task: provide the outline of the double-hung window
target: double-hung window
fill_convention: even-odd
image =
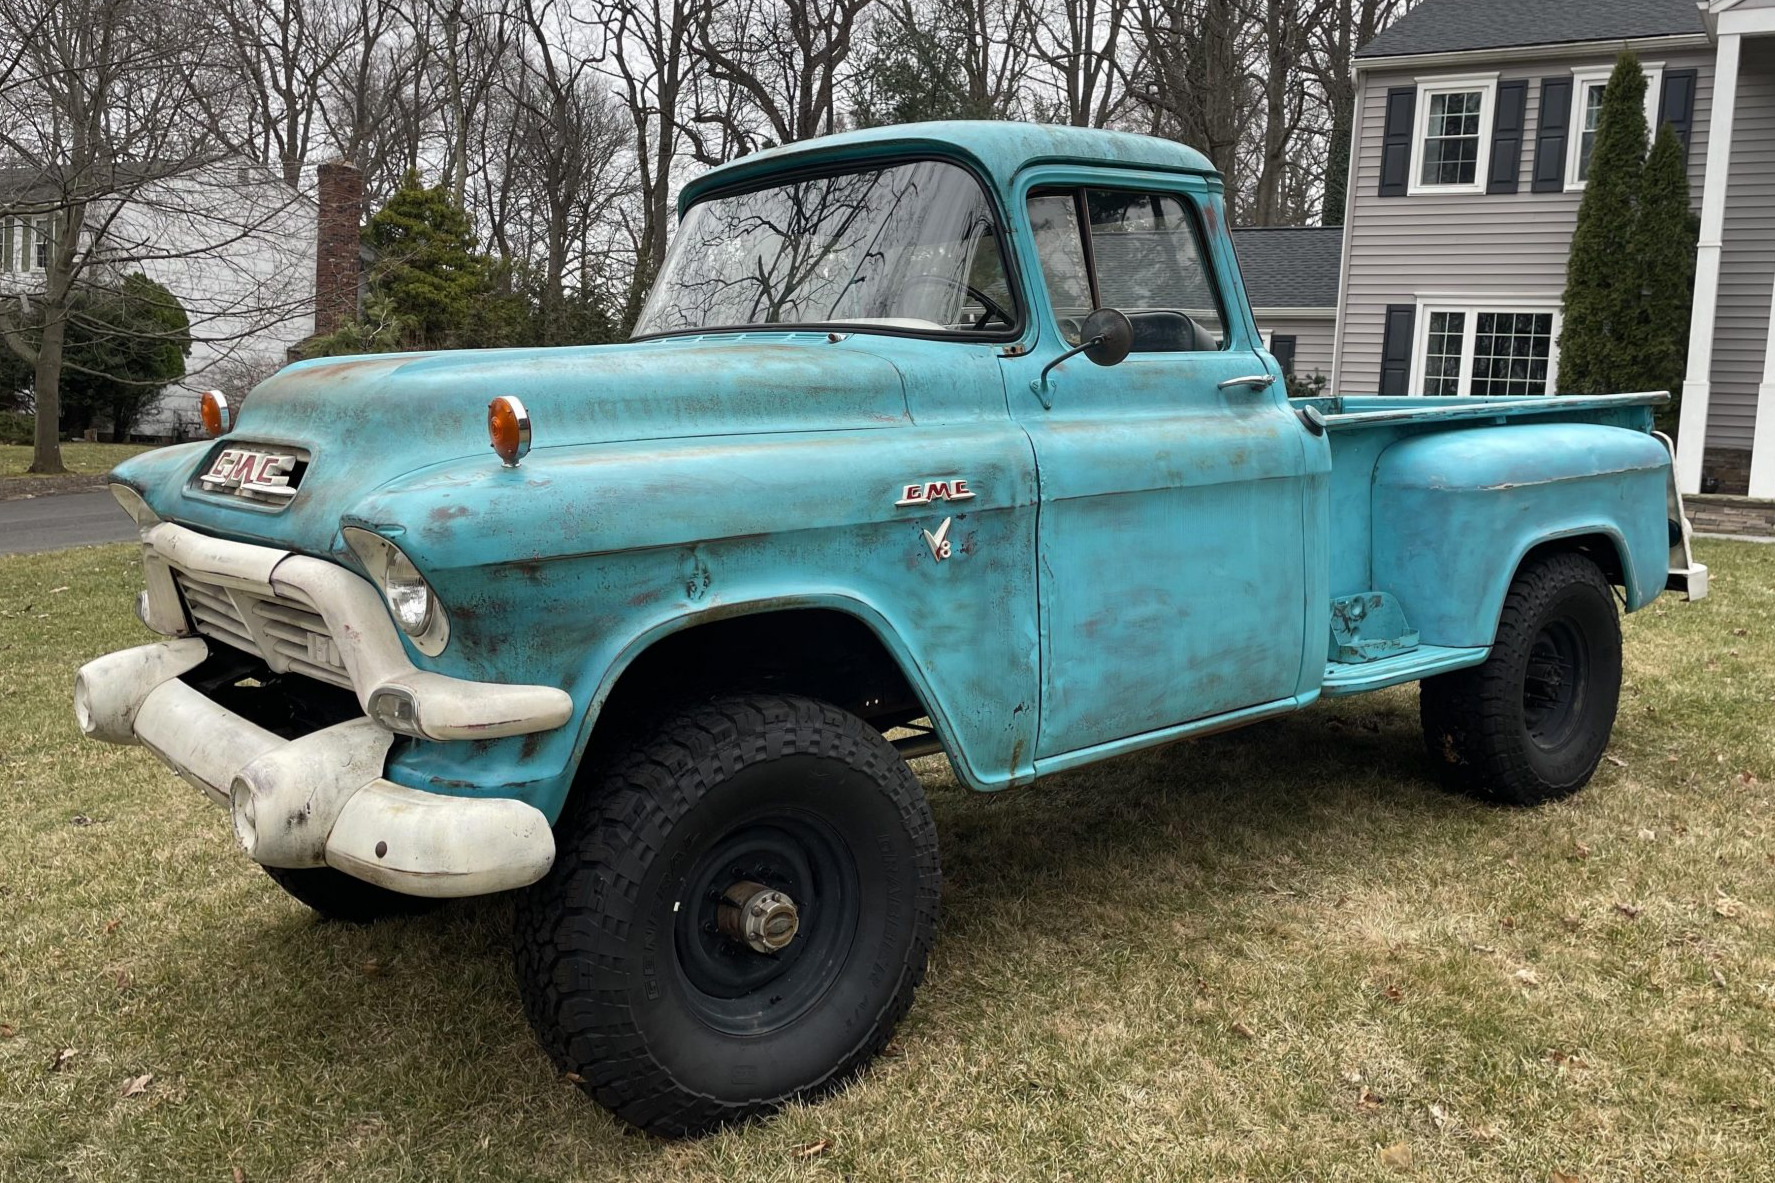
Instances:
[[[1418,321],[1420,326],[1413,393],[1430,396],[1494,397],[1553,394],[1556,374],[1559,313],[1555,306],[1490,302],[1467,306],[1440,301],[1420,303]]]
[[[1565,173],[1567,191],[1580,190],[1585,187],[1596,138],[1606,85],[1611,72],[1609,68],[1574,70],[1572,127]],[[1645,108],[1648,129],[1655,134],[1663,72],[1661,62],[1643,65],[1647,81]]]
[[[1413,193],[1478,193],[1484,190],[1488,167],[1497,82],[1495,75],[1481,78],[1422,80],[1419,87],[1409,190]]]

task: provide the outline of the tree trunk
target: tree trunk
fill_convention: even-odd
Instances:
[[[34,374],[35,422],[33,461],[28,471],[36,474],[57,475],[67,472],[62,459],[59,435],[60,398],[59,388],[66,323],[65,315],[58,310],[45,308],[46,317],[38,347]]]

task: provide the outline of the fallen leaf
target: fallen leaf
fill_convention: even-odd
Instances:
[[[62,1070],[77,1053],[77,1050],[71,1047],[66,1047],[59,1050],[52,1059],[48,1069],[53,1072]]]
[[[115,979],[116,988],[120,991],[126,990],[130,987],[132,980],[131,975],[127,969],[120,969],[116,972]]]
[[[1433,1103],[1428,1106],[1428,1111],[1434,1123],[1439,1130],[1445,1130],[1455,1123],[1453,1118],[1440,1103]]]
[[[1577,1055],[1555,1050],[1548,1053],[1548,1059],[1557,1066],[1577,1071],[1589,1068],[1586,1060]]]
[[[1389,983],[1383,990],[1384,997],[1389,1001],[1395,1003],[1404,1002],[1405,992],[1402,987],[1395,983]]]
[[[580,1074],[570,1071],[563,1074],[563,1079],[568,1082],[574,1084],[578,1084],[583,1083],[584,1077]]]
[[[1760,783],[1758,777],[1754,774],[1748,771],[1742,771],[1738,777],[1740,783],[1748,787],[1755,787]]]
[[[1490,1142],[1496,1140],[1499,1134],[1495,1126],[1488,1123],[1468,1127],[1466,1131],[1469,1137],[1481,1142]]]
[[[1727,986],[1727,980],[1722,971],[1717,967],[1711,968],[1711,977],[1713,982],[1717,987],[1724,988]]]
[[[1500,922],[1500,926],[1507,930],[1514,930],[1516,926],[1513,916],[1506,916]]]
[[[88,826],[94,824],[94,819],[84,814],[76,814],[70,820],[71,824],[80,827]]]
[[[1637,906],[1623,902],[1618,902],[1613,905],[1615,910],[1629,919],[1637,919],[1643,910]]]
[[[1655,841],[1656,837],[1656,833],[1653,829],[1643,828],[1638,831],[1638,837],[1643,841]]]
[[[1232,1024],[1231,1029],[1234,1033],[1245,1039],[1250,1040],[1255,1038],[1255,1034],[1252,1028],[1242,1021],[1237,1021]]]
[[[1528,967],[1517,969],[1512,975],[1513,979],[1524,986],[1538,987],[1541,983],[1536,971]]]
[[[1583,1178],[1578,1175],[1566,1173],[1558,1170],[1553,1170],[1550,1175],[1550,1183],[1584,1183]]]
[[[10,1024],[0,1024],[0,1038],[12,1038],[16,1036],[17,1031],[16,1027]]]
[[[797,1159],[810,1159],[827,1153],[832,1148],[832,1142],[828,1139],[823,1138],[797,1147],[791,1152],[791,1157]]]
[[[1723,918],[1737,918],[1742,914],[1743,906],[1741,902],[1722,893],[1718,895],[1713,904],[1713,911]]]
[[[1413,1155],[1408,1143],[1400,1142],[1380,1149],[1378,1155],[1381,1165],[1398,1170],[1407,1170],[1413,1166]]]
[[[381,962],[375,959],[370,959],[363,962],[360,966],[361,972],[366,976],[373,977],[380,976],[384,970]]]
[[[1379,1110],[1384,1103],[1385,1099],[1382,1095],[1374,1092],[1365,1087],[1358,1092],[1357,1102],[1358,1108],[1367,1112],[1374,1112]]]
[[[1748,635],[1748,629],[1740,627],[1732,629],[1732,635],[1736,637],[1744,637]]]
[[[1575,842],[1573,848],[1573,857],[1579,860],[1587,859],[1591,853],[1591,848],[1586,844],[1582,842]]]
[[[1563,926],[1569,931],[1576,932],[1582,927],[1582,918],[1574,914],[1568,914],[1561,918]]]
[[[121,923],[120,919],[112,919],[105,924],[103,930],[103,935],[109,935],[115,932]]]
[[[896,1041],[890,1041],[881,1050],[879,1054],[882,1058],[894,1058],[904,1055],[904,1050],[900,1044]]]
[[[1497,951],[1496,947],[1475,943],[1470,946],[1472,951],[1483,954],[1495,954]]]
[[[1353,1085],[1360,1085],[1363,1079],[1361,1071],[1354,1069],[1342,1072],[1341,1077],[1347,1083]]]
[[[232,1183],[246,1183],[246,1176],[244,1170],[238,1166],[232,1167]]]
[[[146,1091],[153,1078],[153,1073],[146,1073],[132,1078],[124,1085],[121,1095],[124,1099],[136,1096]]]
[[[1618,767],[1625,768],[1629,767],[1627,762],[1614,754],[1609,753],[1604,756],[1610,763]]]

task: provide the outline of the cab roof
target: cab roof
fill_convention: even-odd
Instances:
[[[803,141],[745,156],[704,173],[684,186],[678,201],[680,213],[710,191],[801,166],[853,162],[906,153],[961,157],[973,163],[991,180],[1002,185],[1023,168],[1041,163],[1074,163],[1215,175],[1215,169],[1202,153],[1178,143],[1154,137],[1105,130],[1000,121],[938,121],[871,128]]]

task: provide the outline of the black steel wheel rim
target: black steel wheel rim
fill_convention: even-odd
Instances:
[[[1524,723],[1530,739],[1543,750],[1554,751],[1566,745],[1581,725],[1584,691],[1589,666],[1589,649],[1582,630],[1568,617],[1545,622],[1532,643],[1525,673],[1523,696]]]
[[[733,1035],[763,1034],[791,1023],[817,1003],[840,976],[850,954],[860,920],[861,892],[856,864],[845,841],[831,825],[810,814],[775,809],[737,822],[712,843],[691,869],[674,904],[674,943],[679,979],[690,1007],[709,1027]],[[785,893],[795,902],[800,921],[793,941],[776,953],[760,953],[722,933],[718,920],[724,891],[744,880]]]

